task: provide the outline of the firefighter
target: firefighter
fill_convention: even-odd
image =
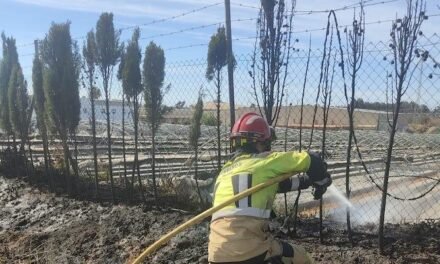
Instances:
[[[319,199],[331,183],[331,179],[325,164],[317,154],[304,152],[271,152],[271,143],[274,138],[274,130],[270,128],[266,120],[256,113],[246,113],[237,120],[232,129],[230,137],[231,151],[234,157],[225,164],[217,178],[214,188],[213,201],[213,206],[220,204],[235,195],[251,187],[283,174],[292,173],[292,177],[282,183],[269,187],[240,200],[228,206],[213,214],[210,226],[208,257],[209,263],[248,263],[257,264],[276,259],[282,263],[314,263],[303,247],[276,240],[269,232],[269,219],[276,193],[304,189],[313,186],[316,190],[314,199]],[[305,172],[305,175],[299,175],[298,172]]]

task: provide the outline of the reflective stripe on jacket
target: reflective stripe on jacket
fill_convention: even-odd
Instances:
[[[213,206],[220,204],[233,196],[245,190],[279,175],[288,173],[305,172],[309,169],[310,163],[310,158],[307,152],[265,152],[260,154],[242,154],[227,162],[217,178],[214,189],[214,193]],[[213,214],[212,220],[222,217],[229,216],[251,216],[261,218],[269,218],[273,202],[279,185],[273,185],[240,200],[228,206]]]

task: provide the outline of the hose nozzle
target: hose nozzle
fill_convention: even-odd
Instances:
[[[323,194],[326,192],[327,188],[327,186],[314,185],[312,191],[312,195],[313,193],[314,200],[318,200],[322,198]]]

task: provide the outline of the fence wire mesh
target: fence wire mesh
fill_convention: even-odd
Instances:
[[[414,71],[398,122],[398,133],[395,140],[391,171],[386,218],[386,222],[408,222],[440,218],[440,196],[437,188],[440,182],[440,105],[439,68],[434,59],[440,57],[440,36],[419,38],[419,49],[428,51],[432,58],[420,63]],[[177,193],[194,189],[194,152],[188,142],[189,128],[199,90],[203,90],[205,103],[202,121],[202,137],[199,144],[198,165],[200,184],[203,194],[209,197],[217,170],[216,163],[217,149],[221,147],[222,163],[229,158],[228,130],[230,126],[226,69],[222,72],[221,101],[218,105],[215,98],[216,85],[205,78],[207,64],[205,59],[166,63],[166,83],[172,86],[165,96],[164,103],[169,109],[157,133],[156,158],[157,173],[161,187],[170,186]],[[387,84],[392,80],[392,57],[387,42],[365,44],[364,62],[357,76],[356,106],[354,121],[357,144],[353,146],[350,176],[352,224],[378,223],[380,203],[389,133],[390,106],[392,94]],[[310,65],[304,97],[304,105],[301,105],[302,89],[308,55],[308,50],[296,50],[293,54],[289,65],[285,95],[276,128],[277,136],[273,150],[299,150],[301,144],[303,150],[321,151],[323,132],[326,132],[326,151],[325,155],[334,184],[341,192],[345,192],[346,159],[348,136],[348,116],[342,76],[338,67],[335,71],[332,97],[327,127],[323,130],[323,110],[321,100],[316,100],[323,50],[313,49],[310,56]],[[134,150],[133,106],[122,103],[122,89],[117,79],[113,78],[110,107],[113,174],[116,184],[124,188],[124,174],[130,178],[135,175],[133,166]],[[81,177],[92,180],[94,171],[91,130],[91,108],[89,99],[84,96],[81,100],[81,121],[77,133],[77,152],[75,150],[73,137],[69,142],[72,152],[77,159]],[[248,111],[258,111],[250,74],[252,54],[235,54],[236,64],[234,73],[236,116]],[[96,102],[97,126],[97,142],[100,188],[109,185],[107,150],[105,101],[101,98]],[[151,191],[151,131],[145,119],[143,107],[141,107],[139,149],[140,177]],[[327,219],[344,221],[346,208],[331,192],[324,195],[324,210]],[[38,131],[34,126],[31,144],[33,166],[43,166],[43,147]],[[311,194],[306,192],[300,200],[299,212],[301,216],[316,216],[319,203],[312,200]],[[54,163],[63,157],[61,143],[56,135],[51,135],[49,152]],[[216,106],[220,105],[221,143],[219,147],[216,140]],[[282,195],[277,197],[277,210],[282,215],[284,203]],[[288,206],[291,211],[296,194],[288,194]],[[176,185],[176,179],[187,181],[187,185]],[[2,137],[3,149],[7,146],[8,139]],[[314,108],[318,107],[314,123]],[[123,146],[127,152],[124,162]],[[301,109],[304,118],[300,124]]]

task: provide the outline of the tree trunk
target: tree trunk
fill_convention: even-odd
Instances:
[[[221,169],[221,143],[220,124],[220,113],[221,93],[221,87],[220,70],[217,70],[217,106],[216,104],[217,110],[217,169],[219,173]]]
[[[385,241],[384,240],[384,228],[385,214],[388,184],[391,165],[392,154],[398,118],[400,110],[403,80],[400,85],[397,93],[396,102],[396,108],[394,112],[392,127],[390,133],[389,146],[388,144],[387,156],[385,164],[386,164],[384,175],[384,179],[382,193],[381,206],[380,210],[379,231],[379,249],[381,254],[385,253],[384,252]]]
[[[201,194],[198,182],[198,142],[196,142],[195,151],[195,164],[194,162],[195,168],[195,178],[197,190],[200,201],[202,208],[204,205],[204,201]]]
[[[136,108],[136,103],[134,99],[133,106],[134,110],[133,111],[132,116],[134,124],[134,134],[135,140],[134,153],[134,157],[132,169],[132,176],[131,185],[131,189],[134,190],[135,174],[135,173],[137,166],[137,140],[138,136],[137,127],[138,125],[136,119],[136,112],[135,114]],[[139,181],[140,183],[140,178]]]
[[[146,198],[144,192],[142,183],[141,179],[140,170],[140,165],[138,161],[136,162],[136,166],[138,178],[139,189],[141,193],[141,197],[143,202],[146,203]]]
[[[301,153],[302,149],[302,132],[304,103],[305,91],[307,83],[307,80],[309,68],[310,59],[311,47],[311,36],[309,39],[309,46],[307,58],[306,69],[304,79],[302,92],[301,96],[301,100],[300,121],[299,142],[299,150]],[[293,236],[297,236],[297,218],[299,199],[301,195],[301,190],[298,190],[297,196],[295,200],[294,207],[293,231]]]
[[[136,103],[134,98],[133,101],[133,110],[132,114],[134,129],[134,157],[132,169],[132,174],[131,185],[132,191],[134,187],[135,177],[136,164],[137,150],[137,139],[138,135],[137,128],[136,113],[135,115],[136,107]]]
[[[53,190],[56,192],[57,183],[56,180],[57,180],[54,175],[54,169],[52,165],[53,163],[52,156],[50,152],[49,151],[47,152],[47,156],[49,167],[48,165],[49,171],[49,176],[52,180],[54,188]],[[47,145],[48,151],[49,149],[49,137],[47,137]]]
[[[94,165],[95,185],[95,199],[98,199],[99,194],[99,190],[98,169],[97,149],[96,136],[96,121],[95,104],[95,100],[93,92],[93,88],[91,88],[90,96],[92,115],[92,135],[93,153]],[[93,87],[93,80],[90,80],[90,87]]]
[[[64,158],[67,159],[66,165],[67,171],[67,180],[69,189],[69,194],[74,195],[76,195],[75,191],[76,186],[74,186],[77,174],[79,178],[79,169],[77,163],[73,157],[72,159],[72,155],[71,155],[69,146],[67,142],[67,135],[62,135],[60,132],[63,148],[64,150],[65,148],[64,154]],[[71,176],[70,169],[70,165],[72,168],[74,173],[74,177]]]
[[[30,159],[31,168],[30,175],[31,173],[31,178],[33,178],[34,174],[34,169],[33,154],[31,146],[31,143],[29,139],[28,140],[28,147]]]
[[[328,85],[328,77],[326,73],[325,93],[324,91],[323,93],[324,97],[323,114],[323,123],[322,144],[322,149],[321,158],[324,162],[325,158],[326,148],[326,132],[328,119],[328,115],[331,104],[331,92],[333,81],[333,75],[331,78],[331,83],[329,88]],[[320,241],[322,244],[324,240],[323,233],[323,200],[322,195],[320,199],[319,214],[319,224],[320,228],[319,232],[320,236]],[[330,64],[330,55],[329,58],[328,64]]]
[[[351,193],[350,186],[350,174],[351,158],[351,154],[353,135],[354,131],[353,130],[353,121],[352,117],[348,117],[350,118],[350,131],[349,135],[347,151],[346,170],[346,185],[345,183],[346,191],[346,196],[349,201],[350,198],[350,191]],[[346,218],[348,237],[350,242],[353,246],[353,240],[351,226],[350,208],[347,205],[346,210]]]
[[[16,138],[14,134],[12,136],[14,156],[14,177],[20,177],[19,173],[18,172],[18,166],[17,161],[18,155]]]
[[[25,154],[25,150],[26,140],[28,136],[23,133],[20,133],[20,151],[21,151],[24,156]]]
[[[72,194],[70,170],[69,160],[70,152],[67,142],[67,136],[61,133],[60,134],[62,142],[63,151],[64,155],[64,166],[65,166],[64,170],[65,172],[66,190],[69,195]]]
[[[287,196],[287,192],[284,192],[284,197],[285,215],[285,219],[287,222],[287,233],[290,234],[290,225],[288,209]],[[289,107],[288,115],[286,119],[285,127],[284,140],[284,150],[286,153],[287,149],[287,136],[289,120],[290,120],[291,104]],[[287,100],[286,98],[286,102],[287,104]]]
[[[137,172],[139,188],[139,189],[141,193],[141,197],[143,202],[145,203],[146,199],[143,191],[143,187],[141,179],[139,162],[138,161],[138,142],[139,132],[138,134],[139,126],[139,113],[138,98],[136,95],[133,100],[134,108],[133,118],[134,124],[135,141],[134,158],[131,186],[132,190],[134,190],[135,174],[135,169]]]
[[[43,148],[44,162],[45,168],[45,176],[48,177],[49,183],[49,187],[52,192],[54,189],[54,184],[52,174],[53,173],[49,172],[49,167],[50,165],[48,156],[49,152],[48,147],[48,142],[47,131],[45,125],[46,124],[41,125],[44,126],[40,132],[41,133]]]
[[[320,243],[322,243],[324,242],[323,233],[323,199],[321,196],[319,203],[319,233]],[[323,128],[322,148],[322,152],[321,157],[323,161],[325,158],[325,152],[326,132],[326,121],[324,121]],[[324,103],[324,118],[326,118],[325,110],[327,106]]]
[[[137,167],[138,160],[137,147],[137,136],[138,136],[136,132],[136,123],[135,125],[135,140],[134,159],[132,169],[132,174],[131,187],[132,191],[134,189],[135,175]],[[139,183],[140,181],[140,175],[138,175],[139,177]]]
[[[11,141],[9,133],[7,136],[7,149],[9,149],[10,151],[11,147]],[[10,160],[10,157],[8,157],[8,160]],[[10,153],[10,152],[11,151],[7,152]]]
[[[105,92],[106,108],[106,114],[107,134],[107,138],[108,158],[109,163],[108,166],[108,174],[110,179],[111,187],[112,200],[113,204],[117,201],[115,200],[114,185],[112,167],[112,163],[111,134],[110,118],[109,99],[109,93],[108,89],[109,75],[104,75],[104,88]]]
[[[20,159],[23,159],[25,167],[25,171],[26,177],[32,180],[30,177],[28,161],[26,155],[25,151],[25,147],[23,143],[26,141],[22,139],[21,140],[19,154],[20,155]]]
[[[74,145],[74,157],[75,159],[73,164],[72,165],[73,169],[74,168],[75,177],[73,181],[73,189],[75,196],[77,193],[77,189],[79,181],[78,161],[78,156],[77,137],[76,132],[73,133]]]
[[[157,189],[156,183],[155,166],[155,148],[156,150],[155,143],[155,136],[156,130],[153,124],[152,133],[152,171],[153,185],[154,197],[157,204],[158,200]]]
[[[123,157],[124,175],[124,180],[125,188],[127,191],[128,186],[127,175],[126,156],[125,139],[125,96],[123,93],[122,98],[122,137],[123,153]]]
[[[356,76],[357,70],[356,70],[358,63],[356,49],[354,49],[353,61],[352,66],[352,72],[351,77],[352,75],[351,90],[351,96],[350,105],[348,110],[349,118],[349,135],[347,151],[346,170],[346,196],[349,201],[350,197],[350,174],[351,158],[352,144],[354,133],[354,102],[355,98]],[[354,243],[352,234],[351,223],[350,209],[347,205],[346,210],[346,215],[347,231],[349,240],[352,246]]]

